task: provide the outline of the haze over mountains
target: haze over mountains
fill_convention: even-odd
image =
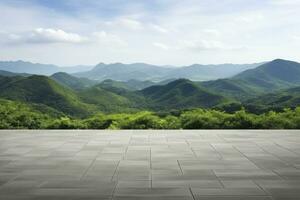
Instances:
[[[189,66],[178,67],[170,66],[159,66],[142,63],[126,64],[119,63],[109,64],[100,63],[94,67],[90,66],[61,67],[54,65],[37,64],[23,61],[10,61],[8,62],[0,62],[0,70],[18,73],[25,73],[43,75],[50,75],[59,72],[63,72],[70,73],[77,77],[82,77],[100,81],[108,79],[123,81],[135,80],[146,81],[144,80],[153,81],[161,81],[169,79],[173,79],[184,78],[196,81],[214,80],[215,79],[231,77],[245,70],[255,68],[263,63],[247,64],[231,64],[209,65],[204,65],[196,64]]]
[[[16,68],[12,63],[0,67],[5,70],[12,69],[23,73],[0,71],[0,98],[23,102],[30,104],[38,104],[41,108],[67,114],[73,116],[85,116],[97,112],[134,112],[140,110],[167,111],[195,108],[214,108],[219,109],[240,106],[248,107],[256,111],[263,109],[276,109],[300,105],[300,63],[278,59],[273,61],[261,64],[241,65],[199,66],[201,65],[179,68],[165,68],[144,64],[134,64],[130,65],[118,64],[107,65],[103,64],[98,65],[90,71],[71,74],[64,72],[56,72],[50,76],[38,75],[29,75],[39,68],[36,64],[30,64],[26,63],[22,66],[19,61]],[[197,77],[195,81],[189,80],[184,76]],[[202,79],[209,81],[198,81]],[[54,67],[54,71],[59,68]]]
[[[25,73],[41,75],[50,75],[57,72],[75,73],[84,70],[92,69],[93,67],[94,66],[82,65],[67,67],[63,67],[55,65],[48,64],[44,64],[27,62],[19,60],[20,61],[0,61],[0,70],[18,73]]]

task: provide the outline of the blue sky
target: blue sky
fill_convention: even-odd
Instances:
[[[184,0],[48,0],[0,0],[1,15],[0,22],[0,60],[17,60],[22,59],[27,61],[65,65],[88,64],[122,62],[126,63],[141,62],[162,65],[187,65],[195,63],[248,63],[264,61],[281,58],[300,61],[300,57],[298,52],[300,45],[300,0]]]

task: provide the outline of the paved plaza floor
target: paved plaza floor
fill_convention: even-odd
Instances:
[[[250,131],[246,130],[230,131],[137,131],[0,131],[0,200],[37,200],[41,199],[50,200],[105,200],[109,199],[118,200],[258,200],[300,200],[300,131]]]

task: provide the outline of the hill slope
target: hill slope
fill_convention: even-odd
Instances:
[[[31,103],[36,103],[46,105],[64,113],[72,115],[85,115],[89,113],[93,109],[91,106],[81,102],[80,100],[73,91],[60,85],[54,81],[47,77],[43,76],[34,75],[29,77],[0,77],[0,83],[5,81],[5,84],[1,84],[0,89],[0,97],[12,100]]]
[[[243,81],[230,79],[219,79],[214,81],[200,82],[198,84],[206,89],[218,94],[220,94],[227,97],[232,98],[239,100],[245,99],[256,95],[255,91],[252,90],[251,87],[247,86]]]
[[[1,70],[0,71],[0,76],[5,76],[9,77],[18,76],[22,76],[27,77],[32,75],[25,73],[17,73]]]
[[[191,81],[184,79],[180,79],[162,86],[152,86],[139,92],[151,101],[151,107],[157,109],[178,109],[200,107],[207,108],[212,107],[221,103],[224,103],[228,101],[225,97],[212,93],[199,86]]]
[[[50,76],[50,78],[54,80],[60,84],[76,90],[78,90],[90,87],[96,84],[98,82],[90,80],[86,78],[78,78],[68,74],[64,72],[59,72]]]
[[[156,84],[157,83],[155,83],[151,81],[146,81],[132,80],[134,79],[127,81],[117,81],[109,79],[102,81],[99,85],[103,88],[109,89],[114,88],[119,88],[128,90],[132,91],[139,90],[149,87]]]
[[[259,107],[272,108],[278,109],[281,108],[292,108],[296,107],[300,105],[300,87],[294,87],[296,88],[291,88],[273,93],[262,95],[255,98],[246,100],[243,104],[250,105]]]
[[[296,86],[300,84],[300,63],[279,59],[270,62],[262,65],[254,69],[248,70],[239,74],[235,76],[232,80],[240,80],[241,85],[247,86],[254,90],[258,92],[268,92],[291,87]]]
[[[109,89],[103,88],[101,84],[98,84],[98,85],[79,91],[78,94],[82,101],[89,104],[92,104],[98,107],[99,110],[106,112],[120,112],[135,111],[139,109],[146,108],[147,106],[143,97],[135,93],[122,88],[110,87]]]

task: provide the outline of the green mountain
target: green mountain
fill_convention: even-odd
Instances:
[[[161,82],[156,82],[130,79],[117,81],[108,79],[98,83],[94,80],[90,80],[86,78],[79,78],[63,72],[56,73],[49,77],[43,76],[24,74],[20,74],[12,72],[0,71],[0,98],[36,105],[40,105],[41,110],[53,109],[59,113],[61,112],[69,115],[81,117],[98,112],[113,113],[122,112],[132,112],[140,110],[164,110],[176,109],[203,108],[224,107],[229,110],[235,110],[239,108],[243,105],[247,108],[251,108],[259,110],[273,108],[294,107],[300,105],[300,64],[295,62],[278,59],[262,65],[254,69],[247,70],[231,78],[214,80],[215,81],[195,82],[185,79],[167,79]],[[97,67],[99,71],[94,71],[95,75],[99,72],[105,72],[102,77],[106,77],[107,73],[111,76],[115,76],[114,71],[120,68],[123,70],[118,71],[120,78],[122,73],[136,75],[136,70],[140,69],[141,64],[123,65],[119,63],[111,66],[101,64]],[[149,65],[144,64],[141,66],[145,69],[143,78],[148,77],[157,78],[152,69],[159,69]],[[164,68],[167,72],[170,68]],[[167,75],[162,73],[163,77]]]
[[[30,76],[30,74],[24,73],[17,73],[1,70],[0,71],[0,76],[12,77],[15,76],[22,76],[26,77]]]
[[[158,82],[148,81],[141,81],[133,79],[126,81],[117,81],[109,79],[105,80],[99,84],[102,88],[104,88],[108,90],[113,90],[117,88],[123,89],[131,91],[135,91],[140,90],[156,85],[165,85],[173,81],[178,80],[176,79],[167,79],[163,81]]]
[[[232,80],[239,80],[241,86],[247,87],[255,91],[260,92],[268,92],[286,88],[293,87],[300,85],[300,63],[279,59],[264,64],[254,69],[247,70],[239,74],[232,78]]]
[[[211,92],[207,90],[193,82],[185,79],[180,79],[162,86],[153,86],[140,91],[140,93],[150,100],[152,108],[159,109],[179,109],[199,107],[206,108],[212,107],[222,103],[228,102],[228,99],[220,95]]]
[[[245,99],[256,95],[256,92],[251,89],[252,88],[247,85],[243,83],[245,82],[239,80],[227,79],[219,79],[214,81],[200,82],[198,84],[206,89],[218,94],[220,94],[229,98],[233,98],[239,100]]]
[[[120,88],[132,91],[140,90],[157,84],[151,81],[145,81],[133,80],[133,79],[126,81],[117,81],[109,79],[106,80],[102,81],[99,85],[103,88],[109,89],[114,88]]]
[[[60,85],[54,81],[47,77],[43,76],[34,75],[29,77],[0,77],[0,83],[4,83],[0,85],[0,97],[11,100],[32,103],[42,104],[50,107],[67,114],[81,116],[87,115],[89,113],[93,110],[92,106],[81,102],[81,101],[73,91],[67,88]]]
[[[247,99],[270,92],[297,86],[300,85],[300,64],[295,62],[278,59],[267,63],[266,63],[254,69],[247,70],[229,79],[221,79],[210,81],[203,82],[199,82],[198,84],[210,91],[220,94],[224,96],[244,101]]]
[[[101,84],[97,85],[89,88],[78,92],[78,95],[83,102],[97,106],[98,109],[104,112],[120,112],[135,111],[139,109],[147,107],[146,106],[145,101],[143,97],[135,93],[122,88],[110,87],[109,90],[105,88],[103,88]]]
[[[273,93],[266,94],[253,98],[247,100],[243,103],[246,105],[254,107],[256,106],[258,107],[262,107],[268,109],[277,109],[290,108],[294,108],[298,106],[300,106],[300,87],[294,87],[296,88],[291,88]]]
[[[64,72],[59,72],[50,76],[50,78],[54,80],[60,84],[70,88],[73,89],[78,90],[90,87],[96,84],[98,82],[91,80],[90,80],[86,78],[78,78]]]

